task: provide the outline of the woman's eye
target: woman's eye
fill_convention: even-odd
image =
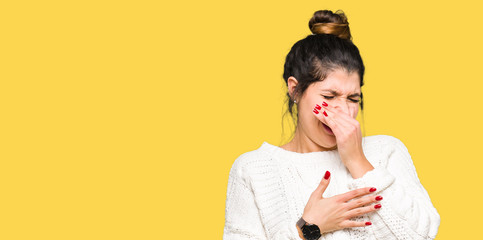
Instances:
[[[361,100],[358,99],[348,99],[352,102],[357,103]],[[326,99],[332,99],[335,97],[333,96],[327,96],[321,95]]]
[[[352,102],[357,103],[361,100],[358,99],[348,99]],[[326,99],[332,99],[335,97],[333,96],[327,96],[321,95]]]

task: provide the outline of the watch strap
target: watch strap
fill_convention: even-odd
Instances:
[[[296,225],[301,229],[302,229],[302,228],[306,223],[306,222],[302,217],[297,221]]]
[[[319,227],[315,224],[313,224],[307,223],[302,217],[297,221],[296,226],[300,229],[299,236],[301,232],[302,234],[301,238],[302,237],[305,240],[312,240],[319,239],[321,235]]]

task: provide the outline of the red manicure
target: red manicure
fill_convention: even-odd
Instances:
[[[369,191],[372,192],[376,191],[376,188],[372,187],[372,189],[371,187]]]
[[[381,204],[378,204],[373,207],[376,209],[377,209],[381,208]]]
[[[322,105],[326,107],[329,105],[325,102],[323,102]]]
[[[320,113],[315,109],[312,111],[317,114]]]
[[[377,196],[375,199],[378,201],[382,200],[384,198],[381,196]]]
[[[365,225],[371,225],[373,223],[370,222],[366,222]]]
[[[327,170],[324,176],[324,180],[325,178],[327,180],[330,176],[330,172],[328,171]]]
[[[324,110],[323,114],[326,116],[328,116],[326,112]]]
[[[322,108],[320,107],[317,103],[315,108],[319,110]]]

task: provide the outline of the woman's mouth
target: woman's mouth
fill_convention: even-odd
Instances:
[[[324,128],[326,131],[327,132],[331,135],[335,135],[334,134],[330,127],[329,127],[323,123],[322,123]]]

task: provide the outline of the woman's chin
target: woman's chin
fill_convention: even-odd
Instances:
[[[335,140],[327,142],[325,143],[327,144],[326,148],[335,148],[337,145],[337,141],[336,143],[335,138],[331,138]]]
[[[320,142],[318,142],[323,144],[318,144],[321,146],[327,149],[333,149],[337,148],[337,142],[335,136],[327,134],[323,134],[326,136],[322,138],[324,139],[320,139]]]

